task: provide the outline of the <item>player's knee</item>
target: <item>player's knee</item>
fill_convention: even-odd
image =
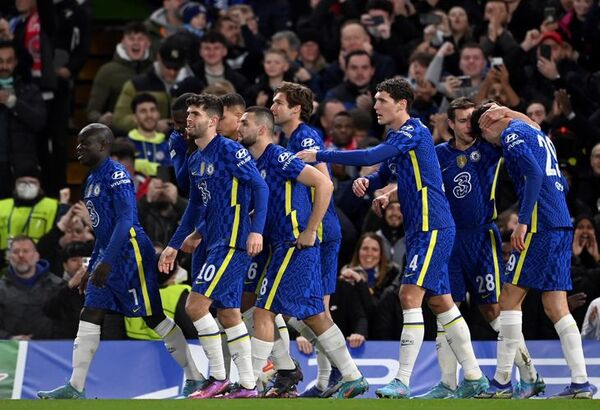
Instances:
[[[543,302],[544,312],[553,323],[557,322],[563,317],[569,313],[568,305],[565,300],[563,304],[561,301],[544,299],[541,301]]]
[[[217,316],[219,321],[224,328],[229,328],[238,325],[241,321],[241,314],[239,309],[222,309],[217,311]]]
[[[399,292],[399,297],[400,303],[403,309],[410,309],[417,308],[421,307],[422,302],[422,298],[412,292],[406,290],[406,288],[401,288]]]
[[[206,298],[209,303],[205,303],[201,297],[191,298],[193,297],[188,297],[185,308],[186,312],[188,316],[193,322],[203,317],[209,313],[210,304],[210,300]]]

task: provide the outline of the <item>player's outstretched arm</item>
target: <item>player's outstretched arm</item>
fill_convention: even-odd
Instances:
[[[300,235],[296,244],[299,249],[314,246],[316,239],[316,234],[319,224],[321,223],[329,205],[333,191],[333,185],[329,178],[314,167],[307,164],[297,178],[297,181],[309,187],[315,187],[313,207],[306,229]]]
[[[324,151],[304,150],[295,155],[306,163],[319,162],[323,162],[357,166],[366,166],[376,164],[400,154],[400,151],[395,147],[389,144],[381,144],[375,147],[367,149],[348,151],[336,151],[330,150]]]

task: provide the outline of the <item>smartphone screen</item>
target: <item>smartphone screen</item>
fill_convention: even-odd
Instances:
[[[540,46],[540,56],[544,57],[546,59],[550,60],[551,58],[552,51],[551,50],[551,46],[547,44],[543,44],[541,45]]]

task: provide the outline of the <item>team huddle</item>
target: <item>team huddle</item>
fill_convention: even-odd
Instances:
[[[178,229],[158,260],[158,271],[171,272],[179,250],[192,253],[193,287],[185,306],[210,365],[207,376],[198,371],[181,330],[162,310],[158,288],[154,248],[138,222],[133,181],[123,166],[109,158],[110,128],[93,123],[80,130],[77,154],[81,163],[92,168],[83,191],[97,239],[89,267],[89,283],[81,284],[86,296],[74,345],[72,374],[68,383],[54,390],[37,393],[41,399],[85,399],[85,380],[100,339],[100,330],[106,311],[117,311],[128,317],[140,317],[162,338],[170,354],[184,370],[186,379],[181,396],[198,399],[211,398],[295,397],[303,374],[289,352],[289,324],[318,348],[319,382],[299,396],[349,398],[363,394],[370,388],[349,353],[344,336],[329,316],[329,297],[335,290],[341,232],[331,197],[333,188],[327,163],[361,166],[380,164],[377,173],[354,180],[353,191],[358,196],[376,192],[372,207],[377,214],[396,198],[402,206],[407,242],[406,266],[399,295],[404,317],[397,377],[375,392],[380,398],[411,398],[410,379],[424,336],[422,304],[425,297],[438,322],[437,348],[442,380],[421,398],[528,398],[544,392],[545,384],[533,365],[522,334],[521,304],[529,287],[542,291],[545,311],[556,327],[573,382],[554,398],[592,398],[597,389],[588,382],[580,335],[566,303],[566,291],[571,289],[570,266],[572,227],[564,196],[569,187],[560,172],[552,143],[528,117],[492,103],[478,106],[463,97],[452,102],[447,114],[455,139],[435,147],[429,129],[409,115],[414,91],[406,80],[390,79],[378,84],[374,107],[379,124],[389,128],[385,141],[372,149],[348,151],[324,151],[321,135],[306,124],[313,110],[313,93],[304,86],[287,82],[275,91],[272,108],[249,107],[240,118],[234,135],[226,137],[217,132],[224,109],[220,98],[206,94],[183,96],[187,117],[185,131],[171,133],[170,150],[180,187],[189,193],[189,203]],[[493,329],[498,331],[498,361],[494,378],[488,379],[480,369],[471,344],[470,332],[457,306],[465,299],[467,287]],[[496,179],[504,163],[519,197],[519,224],[511,238],[513,251],[503,272],[495,206]],[[267,385],[260,374],[270,358],[277,373]],[[287,149],[272,143],[276,124],[288,139]],[[237,367],[239,382],[230,383],[230,360]],[[514,387],[511,381],[513,363],[519,368],[520,381]],[[458,363],[463,368],[464,380],[456,381]]]

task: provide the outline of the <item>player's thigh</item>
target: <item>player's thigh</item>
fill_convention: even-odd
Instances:
[[[469,265],[465,271],[471,295],[474,302],[479,305],[492,304],[497,304],[499,300],[503,280],[501,260],[501,241],[499,232],[495,227],[474,232],[465,240],[470,253]]]
[[[273,249],[273,255],[265,276],[260,284],[256,306],[273,312],[295,317],[301,319],[320,313],[324,311],[322,286],[321,281],[319,251],[317,247],[298,249],[294,247],[280,246]]]
[[[247,293],[251,293],[256,294],[258,290],[259,286],[263,279],[266,272],[267,267],[271,258],[271,252],[269,248],[267,248],[254,257],[249,265],[244,282],[243,292]]]
[[[425,288],[430,296],[446,294],[450,294],[450,287],[448,269],[448,264],[453,246],[455,234],[454,227],[424,232],[419,232],[411,234],[407,241],[407,264],[401,284],[414,285]]]
[[[555,229],[534,233],[527,233],[525,240],[525,250],[521,252],[513,251],[510,256],[505,269],[506,282],[519,287],[536,289],[542,291],[567,291],[572,289],[572,284],[570,272],[570,267],[572,239],[572,231],[568,229]]]
[[[214,306],[223,309],[240,307],[244,278],[246,276],[251,260],[249,256],[243,251],[227,247],[216,247],[208,251],[205,262],[201,268],[195,281],[192,288],[193,291],[213,300]]]
[[[319,251],[321,264],[322,286],[324,295],[330,295],[334,293],[337,281],[338,261],[338,257],[341,240],[335,240],[331,241],[321,242]]]

